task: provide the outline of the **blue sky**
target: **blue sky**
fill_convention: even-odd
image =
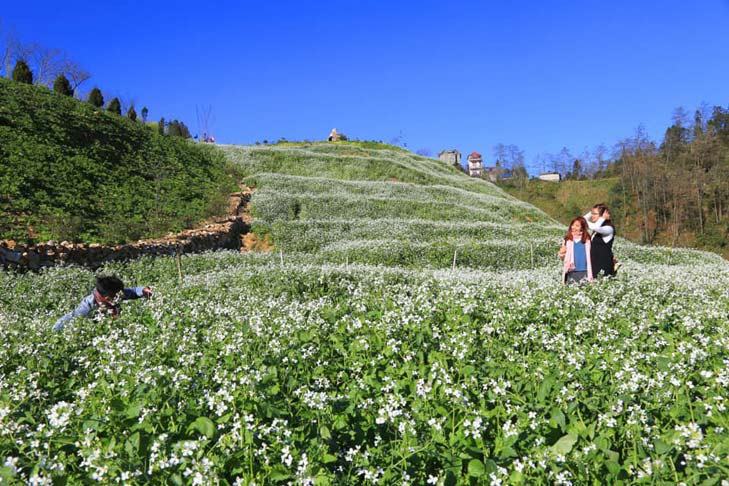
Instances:
[[[435,154],[445,148],[482,152],[489,163],[496,143],[515,144],[525,151],[528,168],[533,173],[542,168],[532,162],[541,154],[554,154],[566,147],[575,154],[602,144],[610,147],[642,125],[650,137],[659,141],[678,105],[692,113],[701,104],[729,106],[729,0],[680,1],[454,1],[244,2],[74,1],[61,10],[57,1],[5,1],[0,14],[3,29],[12,26],[21,40],[59,48],[93,74],[82,88],[100,87],[104,92],[149,108],[151,119],[181,119],[197,134],[196,107],[212,107],[212,131],[219,142],[245,144],[285,137],[290,140],[324,139],[333,127],[353,138],[390,141],[399,136],[410,150],[425,148]]]

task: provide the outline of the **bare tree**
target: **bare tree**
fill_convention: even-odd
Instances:
[[[211,131],[214,120],[213,111],[211,105],[200,107],[196,106],[196,117],[198,128],[198,133],[201,133],[202,139],[203,142],[207,142],[212,135]]]
[[[3,70],[4,77],[11,78],[12,74],[13,65],[17,55],[17,51],[19,44],[20,44],[16,35],[11,28],[6,27],[4,33],[0,32],[0,42],[3,42],[0,46],[0,69]]]
[[[62,68],[62,72],[69,80],[72,88],[75,93],[79,86],[92,76],[86,71],[76,62],[66,58],[63,61]]]
[[[50,87],[57,76],[63,73],[64,58],[61,50],[56,48],[47,48],[34,43],[29,46],[29,51],[27,55],[31,65],[34,69],[35,73],[34,80],[34,84]]]
[[[492,153],[495,159],[495,162],[503,166],[505,163],[507,155],[507,148],[503,143],[499,143],[492,148]]]

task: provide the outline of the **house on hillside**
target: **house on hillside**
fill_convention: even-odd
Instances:
[[[461,164],[461,153],[455,149],[450,150],[444,150],[439,153],[438,156],[439,159],[449,164],[449,165],[460,166]]]
[[[468,157],[468,172],[471,177],[481,177],[483,168],[483,160],[482,155],[476,152],[472,152]]]
[[[560,174],[556,172],[549,172],[545,173],[542,173],[537,177],[541,180],[553,182],[560,182],[561,180],[561,174]]]

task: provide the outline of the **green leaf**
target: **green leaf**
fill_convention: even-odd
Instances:
[[[482,477],[485,473],[485,469],[484,465],[480,460],[476,459],[472,459],[468,464],[468,472],[469,476],[476,477]]]
[[[475,367],[471,365],[466,365],[468,366],[463,367],[461,371],[462,374],[467,377],[473,375],[475,371]]]
[[[551,448],[552,452],[556,455],[561,455],[563,456],[569,453],[572,449],[578,438],[575,434],[570,433],[560,438]]]
[[[133,456],[137,455],[139,448],[140,440],[140,436],[139,432],[134,432],[125,442],[124,447],[125,451],[128,455]]]
[[[613,476],[617,476],[620,472],[621,471],[621,467],[619,463],[618,462],[613,460],[608,460],[605,464],[609,471]]]
[[[276,481],[282,481],[288,479],[291,475],[288,470],[286,470],[284,466],[280,465],[276,465],[272,470],[269,479]]]
[[[551,389],[554,382],[554,378],[550,376],[544,379],[541,384],[538,391],[537,396],[537,400],[542,403],[546,397]]]
[[[335,462],[337,461],[337,457],[333,455],[327,453],[325,454],[324,454],[322,458],[322,462],[326,464],[330,463]]]
[[[566,421],[564,413],[558,408],[552,408],[551,415],[550,424],[554,427],[558,426],[562,430],[566,429],[565,428]]]
[[[322,425],[319,430],[319,432],[322,438],[327,439],[327,440],[332,438],[331,433],[328,427],[324,425]]]
[[[138,417],[142,408],[142,404],[137,402],[138,403],[133,403],[128,406],[125,412],[125,418],[130,419]]]
[[[313,483],[317,486],[327,486],[331,484],[331,479],[327,476],[322,474],[318,474],[315,478]]]
[[[655,452],[658,454],[664,454],[671,450],[672,446],[659,439],[655,439],[653,443]]]
[[[213,438],[215,434],[215,425],[209,418],[205,417],[199,417],[188,427],[187,432],[196,431],[204,435],[209,438]]]

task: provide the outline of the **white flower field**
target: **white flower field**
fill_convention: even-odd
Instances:
[[[120,318],[75,319],[60,334],[51,331],[54,322],[93,288],[94,272],[76,267],[56,267],[36,274],[0,272],[0,484],[404,485],[507,484],[722,484],[729,473],[729,263],[715,255],[691,250],[643,247],[618,239],[614,249],[624,265],[617,277],[582,286],[563,287],[557,251],[565,229],[536,208],[515,200],[487,182],[471,179],[440,162],[399,151],[343,143],[223,148],[256,190],[252,202],[255,232],[276,246],[270,253],[216,252],[182,257],[182,280],[174,258],[148,258],[107,266],[129,285],[150,285],[156,291],[153,299],[124,302]]]

